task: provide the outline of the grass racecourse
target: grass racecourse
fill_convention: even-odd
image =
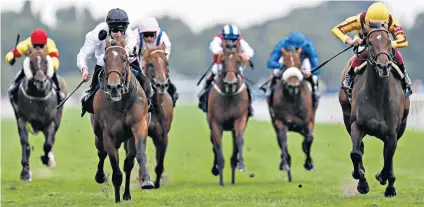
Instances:
[[[169,145],[165,160],[165,168],[161,188],[157,190],[142,191],[136,179],[138,167],[137,161],[133,170],[132,201],[121,201],[120,206],[345,206],[424,206],[424,134],[411,130],[407,131],[399,142],[394,161],[394,168],[397,179],[395,185],[398,196],[390,199],[384,198],[383,194],[386,186],[381,186],[375,179],[375,174],[381,170],[383,165],[383,143],[372,137],[366,137],[364,161],[370,192],[364,196],[356,192],[356,181],[351,177],[352,165],[350,158],[351,144],[350,138],[342,125],[332,125],[318,124],[315,129],[315,138],[312,148],[312,154],[317,172],[308,172],[303,167],[305,156],[301,149],[302,138],[294,133],[289,133],[288,144],[292,159],[292,170],[293,182],[288,184],[286,172],[279,171],[280,153],[274,131],[270,123],[250,120],[245,135],[244,153],[247,172],[236,172],[236,186],[230,183],[231,175],[230,158],[232,151],[232,140],[229,132],[224,133],[224,140],[223,144],[225,160],[224,177],[225,187],[219,187],[219,177],[214,177],[210,171],[213,160],[213,153],[205,114],[193,106],[178,105],[176,109],[169,139]],[[40,156],[43,152],[44,137],[41,132],[38,136],[30,135],[30,143],[33,147],[30,159],[33,182],[23,183],[19,178],[21,167],[21,148],[15,120],[2,120],[1,131],[1,206],[114,206],[113,187],[110,176],[107,184],[97,184],[94,179],[98,160],[88,115],[80,119],[80,109],[67,109],[64,114],[53,149],[57,164],[56,168],[50,169],[42,165]],[[148,153],[149,172],[154,180],[155,152],[150,137],[148,143]],[[105,160],[105,173],[112,174],[109,159]],[[123,146],[120,150],[120,165],[122,170],[124,155]],[[124,189],[124,182],[121,189],[121,197]]]

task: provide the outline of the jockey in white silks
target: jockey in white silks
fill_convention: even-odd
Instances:
[[[153,17],[148,17],[143,19],[139,27],[132,31],[135,34],[137,41],[136,47],[139,55],[138,58],[139,62],[141,63],[142,69],[144,72],[147,66],[146,66],[142,58],[147,49],[148,48],[160,46],[163,44],[165,45],[165,51],[168,63],[171,52],[171,43],[168,36],[165,31],[160,28],[157,20]],[[175,86],[171,81],[168,76],[168,82],[169,86],[167,91],[171,96],[173,100],[174,108],[178,98],[178,94],[176,90],[177,90]]]
[[[153,110],[151,106],[151,99],[153,95],[153,92],[150,81],[141,71],[139,63],[135,57],[131,57],[136,50],[136,39],[131,29],[128,28],[129,22],[126,12],[121,9],[117,8],[109,11],[105,22],[100,23],[92,30],[86,34],[84,44],[81,48],[77,56],[77,67],[83,72],[82,79],[86,81],[90,79],[90,74],[88,71],[87,60],[94,54],[97,61],[94,69],[94,73],[90,88],[86,93],[87,93],[82,99],[82,117],[86,111],[92,114],[92,106],[86,105],[91,103],[91,101],[99,86],[98,77],[104,66],[104,58],[106,46],[106,38],[109,34],[113,39],[118,40],[124,36],[126,40],[126,45],[125,49],[129,58],[129,61],[133,72],[137,78],[146,94],[149,99],[149,111]]]
[[[238,45],[240,45],[240,51],[245,61],[249,61],[254,55],[254,51],[244,38],[242,37],[239,29],[235,26],[231,24],[227,24],[221,29],[221,33],[217,34],[209,44],[209,48],[213,55],[214,63],[209,74],[206,79],[202,91],[200,91],[198,95],[199,99],[199,107],[203,105],[204,96],[208,94],[207,91],[212,82],[213,79],[218,72],[218,64],[221,69],[223,64],[216,62],[218,61],[218,57],[223,51],[223,42],[228,47],[234,48]],[[249,117],[253,112],[251,105],[251,95],[250,90],[247,84],[246,85],[249,95]],[[243,74],[243,67],[239,67],[241,74]]]

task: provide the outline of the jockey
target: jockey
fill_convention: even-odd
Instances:
[[[149,100],[149,111],[151,111],[151,99],[153,95],[153,92],[150,81],[140,69],[138,60],[132,56],[136,51],[136,39],[131,29],[128,28],[129,22],[126,12],[118,8],[116,8],[109,11],[106,18],[106,21],[99,24],[92,30],[87,33],[84,44],[80,50],[79,54],[77,56],[77,66],[82,72],[82,79],[86,81],[90,80],[90,74],[88,71],[87,60],[94,52],[97,62],[94,71],[93,79],[89,89],[81,101],[82,103],[82,117],[87,109],[86,102],[93,97],[99,84],[98,81],[98,77],[104,66],[104,59],[106,42],[105,41],[107,35],[110,35],[114,39],[119,40],[124,34],[126,39],[126,49],[131,67],[147,96]]]
[[[6,55],[5,60],[8,64],[14,65],[16,59],[22,56],[27,55],[29,48],[43,49],[47,52],[45,53],[50,56],[54,70],[53,76],[51,77],[54,83],[55,89],[57,93],[58,99],[58,104],[65,98],[65,94],[61,90],[57,77],[56,72],[59,68],[59,52],[54,41],[49,38],[45,30],[38,28],[33,30],[30,37],[19,43],[16,48],[13,49]],[[19,85],[21,81],[25,76],[23,69],[19,72],[9,89],[9,95],[12,102],[16,104]]]
[[[267,62],[267,68],[271,69],[273,70],[272,77],[268,84],[265,95],[268,96],[271,94],[271,89],[277,76],[280,75],[279,71],[284,67],[282,59],[283,60],[281,49],[287,50],[291,47],[297,49],[302,48],[301,60],[302,64],[301,66],[302,72],[308,78],[311,74],[311,68],[315,68],[319,65],[319,61],[317,51],[313,43],[309,38],[305,37],[303,33],[299,32],[291,32],[288,37],[280,40],[276,43],[268,61]],[[318,69],[312,73],[312,78],[308,79],[313,86],[313,93],[312,93],[314,104],[319,100],[318,87],[318,77],[322,69]]]
[[[408,46],[408,42],[406,36],[397,19],[390,14],[388,8],[383,4],[378,2],[371,5],[368,10],[348,18],[343,22],[339,24],[332,29],[332,33],[344,43],[351,45],[360,46],[364,42],[361,38],[365,38],[366,36],[365,26],[370,27],[370,23],[375,23],[384,24],[384,26],[392,35],[395,39],[390,43],[393,49],[396,57],[395,59],[397,64],[405,76],[403,86],[407,97],[412,94],[411,86],[411,81],[405,67],[401,52],[396,48],[403,48]],[[359,58],[355,56],[349,71],[346,76],[343,82],[342,87],[350,96],[354,78],[355,77],[354,68],[362,64],[364,58],[367,52],[366,50],[362,50]],[[360,38],[355,39],[351,38],[345,34],[352,31],[358,33]]]
[[[171,52],[171,43],[168,36],[164,30],[160,28],[157,20],[153,17],[148,17],[143,20],[140,26],[133,31],[136,37],[137,43],[136,45],[139,56],[138,58],[144,72],[145,68],[145,64],[142,60],[142,57],[148,47],[155,47],[164,44],[166,48],[165,50],[167,59],[168,62]],[[171,96],[173,100],[174,106],[178,98],[178,94],[175,85],[171,81],[169,77],[168,79],[169,87],[168,92]]]
[[[237,45],[240,45],[240,49],[242,53],[245,60],[246,61],[250,60],[254,55],[254,51],[244,38],[241,36],[240,31],[237,27],[231,24],[228,24],[223,27],[220,34],[216,35],[210,43],[209,48],[212,53],[213,53],[213,57],[214,63],[209,74],[205,80],[205,84],[202,90],[199,94],[199,104],[201,104],[204,99],[203,97],[206,93],[206,92],[213,80],[218,71],[218,63],[221,68],[222,64],[218,62],[218,55],[220,55],[224,52],[222,47],[225,40],[227,47],[237,47]],[[250,95],[250,89],[246,83],[246,87],[249,92],[249,103],[251,100]],[[249,105],[249,116],[253,111],[250,103]],[[241,75],[244,69],[240,67]]]

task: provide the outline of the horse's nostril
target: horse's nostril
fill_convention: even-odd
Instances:
[[[108,85],[106,86],[109,91],[111,88],[111,87],[112,86]]]
[[[156,85],[155,83],[155,85],[158,89],[161,85],[157,83]]]
[[[121,90],[123,86],[120,84],[118,85],[117,86],[118,91],[120,88]]]
[[[169,85],[170,84],[165,84],[166,89]]]

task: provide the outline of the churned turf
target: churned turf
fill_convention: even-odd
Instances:
[[[347,133],[342,125],[318,124],[315,130],[315,138],[312,148],[312,154],[317,172],[308,172],[303,167],[305,157],[301,149],[302,138],[294,133],[289,133],[288,145],[292,158],[292,167],[293,183],[288,183],[286,173],[278,170],[280,155],[275,133],[270,123],[250,120],[245,135],[244,155],[247,173],[237,172],[235,186],[230,183],[231,175],[230,158],[232,151],[232,142],[230,133],[224,133],[224,140],[223,144],[225,160],[224,177],[225,186],[220,188],[218,177],[214,177],[210,172],[213,160],[213,154],[205,114],[193,106],[179,105],[176,109],[165,160],[165,169],[161,188],[157,190],[142,191],[136,181],[138,164],[133,168],[132,201],[123,201],[118,205],[127,206],[348,206],[424,206],[424,133],[408,130],[400,140],[394,161],[397,180],[395,184],[398,196],[390,199],[384,198],[385,186],[381,186],[373,176],[382,169],[382,142],[372,137],[365,137],[365,152],[364,159],[367,179],[370,185],[370,191],[366,196],[356,193],[356,182],[351,176],[352,164],[350,158],[351,142]],[[42,165],[40,158],[43,151],[44,138],[41,133],[36,136],[30,135],[30,143],[33,147],[30,160],[30,165],[34,181],[24,184],[19,178],[21,167],[21,149],[15,120],[2,120],[1,135],[1,206],[105,206],[114,205],[113,188],[110,176],[107,184],[97,184],[94,179],[98,160],[91,127],[88,116],[79,118],[80,109],[67,109],[64,113],[62,124],[57,135],[55,144],[53,149],[57,164],[56,168],[50,169]],[[153,143],[148,139],[148,158],[150,177],[155,178],[154,168],[155,164]],[[113,173],[107,158],[104,170],[109,174]],[[122,147],[120,151],[121,169],[125,158]],[[121,197],[124,188],[122,184]]]

